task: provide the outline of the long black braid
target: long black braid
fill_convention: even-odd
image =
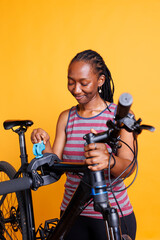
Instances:
[[[102,87],[102,91],[103,92],[99,93],[101,98],[106,101],[111,102],[113,102],[114,86],[113,80],[111,74],[102,57],[96,52],[92,50],[86,50],[79,53],[71,60],[70,64],[74,62],[75,61],[83,61],[88,63],[92,65],[94,70],[98,73],[98,77],[102,76],[100,75],[105,75],[105,82]]]

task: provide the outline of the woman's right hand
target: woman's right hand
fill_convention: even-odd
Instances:
[[[36,128],[38,129],[34,129],[31,134],[31,141],[33,144],[38,143],[42,141],[43,141],[45,145],[48,141],[49,141],[50,137],[48,133],[42,129],[40,128]]]

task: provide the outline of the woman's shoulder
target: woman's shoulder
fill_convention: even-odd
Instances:
[[[59,119],[63,119],[68,118],[69,113],[70,109],[65,109],[67,110],[62,111],[59,116]]]
[[[71,107],[73,108],[67,109],[61,112],[59,116],[59,120],[57,121],[60,121],[67,122],[68,120],[69,115],[71,111],[76,110],[76,106]]]
[[[57,129],[61,131],[64,130],[65,130],[65,128],[67,124],[69,113],[69,109],[62,111],[59,116],[58,118],[57,125]]]

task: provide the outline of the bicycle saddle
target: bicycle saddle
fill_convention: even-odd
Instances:
[[[30,120],[8,120],[3,123],[4,129],[8,130],[14,127],[18,126],[23,127],[27,127],[32,125],[34,123]]]

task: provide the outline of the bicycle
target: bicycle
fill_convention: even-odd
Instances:
[[[110,181],[110,187],[105,186],[104,171],[96,171],[94,172],[88,169],[86,165],[65,163],[61,162],[55,154],[48,153],[42,154],[44,147],[43,143],[35,145],[34,151],[36,156],[29,164],[28,161],[25,140],[25,133],[28,127],[32,126],[33,122],[28,120],[23,121],[4,121],[4,129],[11,129],[19,135],[21,166],[17,173],[12,165],[1,160],[0,165],[1,178],[0,187],[0,195],[2,195],[0,202],[0,239],[4,240],[9,239],[20,239],[21,234],[23,240],[34,240],[38,239],[45,240],[61,240],[66,236],[70,229],[76,218],[83,210],[88,203],[93,200],[95,209],[101,213],[105,222],[106,226],[107,240],[120,240],[124,239],[129,240],[130,236],[124,235],[122,236],[120,227],[118,214],[116,209],[110,207],[108,199],[108,189],[113,187],[114,183]],[[80,183],[74,195],[69,203],[60,220],[56,219],[47,220],[44,225],[44,227],[40,226],[37,231],[35,228],[31,190],[37,190],[39,187],[53,183],[59,180],[62,174],[68,171],[76,173],[81,177]],[[121,129],[124,128],[128,131],[133,132],[137,135],[140,134],[143,129],[154,131],[154,127],[147,125],[141,125],[141,119],[135,120],[133,115],[128,112],[132,103],[132,96],[129,94],[122,94],[119,99],[115,122],[107,121],[108,131],[96,134],[97,135],[90,133],[84,136],[86,144],[100,142],[104,142],[108,144],[112,147],[112,151],[115,152],[120,145],[120,139],[119,134]],[[134,158],[130,165],[132,170],[137,162],[137,153],[134,151]],[[110,168],[107,169],[110,173]],[[118,179],[121,181],[119,175]],[[92,188],[92,195],[90,194]]]

